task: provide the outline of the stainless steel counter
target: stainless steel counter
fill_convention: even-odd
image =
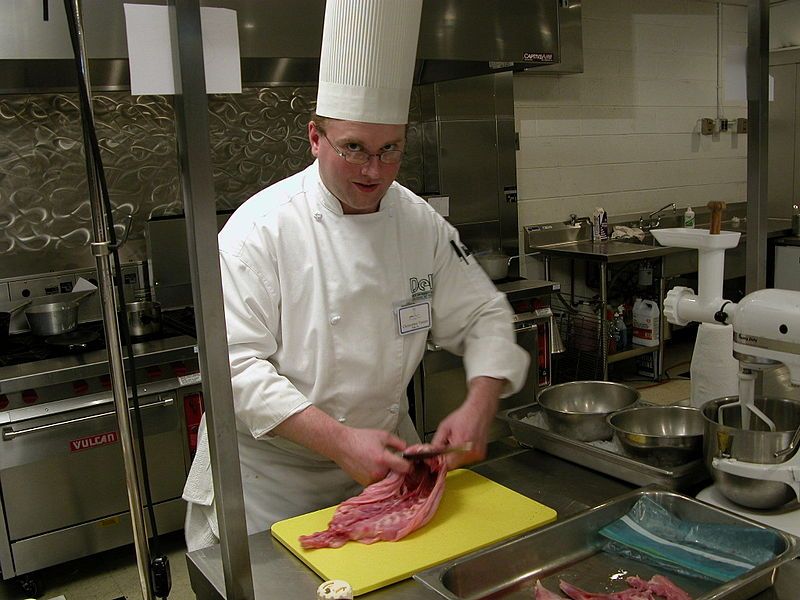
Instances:
[[[599,261],[607,263],[615,263],[654,258],[674,254],[694,251],[681,248],[665,247],[658,244],[651,234],[647,234],[643,242],[634,241],[616,240],[601,241],[581,240],[530,247],[526,251],[533,252],[540,252],[545,255],[555,257]],[[790,219],[770,218],[768,222],[768,238],[786,235],[791,231]],[[738,231],[742,233],[740,243],[746,241],[746,220],[742,219],[736,224],[728,220],[723,225],[723,229],[729,231]]]
[[[518,449],[509,455],[487,461],[472,468],[477,472],[523,494],[555,509],[561,519],[602,503],[632,489],[628,484],[537,451]],[[312,600],[322,580],[273,538],[268,531],[249,536],[254,585],[257,599],[276,598],[287,600]],[[192,589],[200,600],[225,599],[221,559],[219,545],[187,554],[187,560]],[[442,597],[414,580],[409,579],[362,596],[366,600],[434,600]],[[796,560],[781,569],[775,587],[756,596],[751,600],[788,600],[797,598],[796,590],[800,588],[800,561]]]
[[[529,298],[534,296],[547,294],[560,287],[558,283],[545,280],[520,278],[520,279],[496,284],[497,289],[505,294],[510,302],[512,302],[520,298]]]

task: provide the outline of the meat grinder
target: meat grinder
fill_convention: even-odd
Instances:
[[[731,501],[757,509],[775,509],[793,498],[800,499],[800,453],[796,450],[800,442],[800,402],[792,400],[755,399],[755,373],[783,364],[788,368],[791,384],[800,386],[800,292],[772,289],[764,289],[748,294],[738,304],[722,298],[725,250],[738,244],[740,233],[681,228],[651,230],[655,238],[662,245],[698,250],[698,294],[686,287],[674,287],[665,298],[664,314],[669,322],[683,326],[692,321],[732,325],[733,355],[739,362],[739,396],[713,400],[701,406],[707,423],[705,440],[707,464],[721,492]]]

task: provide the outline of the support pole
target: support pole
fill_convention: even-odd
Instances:
[[[130,420],[127,389],[115,299],[108,233],[108,225],[102,200],[97,161],[93,152],[90,129],[96,130],[92,102],[91,88],[80,5],[80,0],[66,0],[65,6],[69,12],[68,19],[72,21],[77,42],[75,49],[78,67],[80,72],[82,103],[82,126],[94,240],[91,247],[96,262],[103,323],[105,333],[116,416],[120,434],[120,444],[123,456],[128,499],[139,580],[144,600],[152,600],[153,596],[150,584],[149,550]]]
[[[199,0],[170,0],[169,6],[176,91],[175,108],[181,188],[186,219],[188,248],[198,340],[198,352],[205,404],[224,577],[227,600],[253,600],[254,592],[245,517],[228,352],[225,342],[226,334],[217,234],[216,204],[213,178]]]
[[[768,172],[768,128],[769,106],[768,84],[769,66],[769,0],[749,0],[748,12],[747,83],[748,113],[747,180],[747,231],[746,254],[746,294],[766,287],[768,216],[767,176]]]

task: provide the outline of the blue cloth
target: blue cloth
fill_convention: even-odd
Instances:
[[[686,575],[722,582],[729,581],[774,558],[782,549],[783,543],[781,538],[773,532],[761,528],[711,523],[694,522],[681,519],[649,497],[643,496],[625,516],[602,528],[598,533],[608,540],[605,550]]]

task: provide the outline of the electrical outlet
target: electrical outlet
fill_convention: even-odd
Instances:
[[[744,134],[747,133],[747,129],[748,121],[746,118],[736,118],[736,132]]]
[[[700,122],[701,135],[712,135],[715,130],[715,123],[714,119],[708,118],[702,118]]]
[[[729,120],[724,118],[720,118],[718,121],[718,130],[721,132],[727,132],[729,128]]]

